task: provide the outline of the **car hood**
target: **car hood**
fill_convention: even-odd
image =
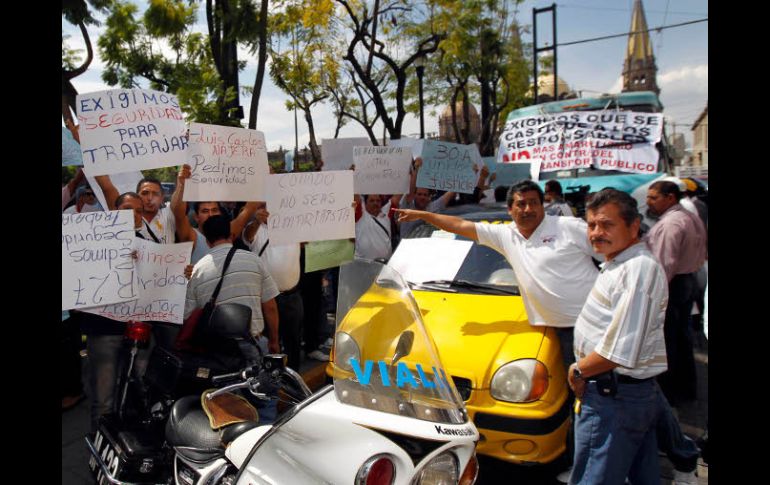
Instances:
[[[414,290],[414,295],[423,316],[423,320],[434,341],[445,369],[453,376],[469,379],[474,390],[488,388],[493,374],[501,366],[516,359],[537,357],[544,338],[545,327],[534,327],[529,324],[521,296],[498,296],[434,292]]]

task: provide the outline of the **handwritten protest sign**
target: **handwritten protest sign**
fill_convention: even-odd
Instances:
[[[523,161],[527,162],[540,161],[540,172],[586,168],[590,166],[604,170],[615,170],[634,173],[653,173],[657,171],[659,154],[654,145],[660,141],[664,116],[660,113],[645,113],[626,111],[584,111],[558,114],[544,114],[511,120],[506,125],[500,139],[499,160],[505,163]]]
[[[364,194],[405,194],[409,192],[410,175],[409,171],[412,159],[411,149],[399,147],[381,147],[365,146],[353,148],[353,155],[355,166],[354,177],[354,187],[355,193]]]
[[[110,179],[120,195],[126,192],[136,192],[138,182],[143,178],[143,174],[138,171],[133,172],[127,172],[110,175]],[[103,192],[101,188],[96,181],[95,176],[85,175],[89,185],[93,190],[95,195],[102,207],[106,209],[108,205]]]
[[[406,137],[401,137],[403,138],[388,140],[388,146],[395,147],[407,147],[411,148],[413,158],[421,156],[423,148],[424,139],[418,139]]]
[[[119,321],[137,320],[142,321],[160,321],[181,324],[183,320],[187,282],[184,273],[185,266],[189,264],[193,243],[189,242],[174,244],[158,244],[152,241],[136,238],[134,244],[137,256],[135,262],[134,285],[138,298],[132,301],[116,303],[96,308],[85,309],[84,311]]]
[[[62,127],[62,166],[83,165],[82,155],[80,146],[67,128]]]
[[[151,90],[133,89],[115,89],[77,95],[76,101],[77,114],[80,125],[79,131],[84,169],[90,176],[180,165],[185,161],[187,145],[186,128],[176,96]]]
[[[184,201],[246,201],[263,200],[263,182],[269,171],[264,133],[258,131],[240,128],[196,123],[191,123],[190,127],[188,157],[187,162],[191,168],[191,177],[185,182]]]
[[[269,175],[265,184],[267,209],[270,213],[268,221],[268,235],[272,244],[284,244],[308,241],[320,241],[355,237],[355,219],[353,207],[353,171],[346,170],[326,172],[301,172],[286,174]]]
[[[309,242],[305,247],[305,273],[338,266],[354,259],[354,243],[347,239],[339,239],[341,240],[318,241]]]
[[[349,138],[323,139],[321,148],[323,164],[322,170],[326,171],[341,170],[348,170],[353,163],[353,146],[373,146],[369,138],[361,137],[358,138]]]
[[[135,299],[136,295],[133,285],[133,260],[130,255],[135,236],[133,211],[117,211],[62,214],[62,310],[79,309]]]
[[[425,139],[422,152],[423,165],[418,172],[416,186],[431,189],[467,193],[472,193],[479,177],[473,169],[476,162],[467,145],[458,144]]]

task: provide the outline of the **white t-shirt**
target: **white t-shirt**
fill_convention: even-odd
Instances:
[[[155,242],[155,240],[149,233],[147,225],[158,240],[160,244],[171,244],[175,243],[175,219],[171,210],[168,206],[160,209],[156,215],[149,223],[143,218],[142,228],[139,232],[148,240]]]
[[[556,216],[565,216],[574,217],[571,207],[565,202],[552,202],[550,203],[546,203],[544,207],[546,214]]]
[[[376,219],[364,209],[361,218],[356,222],[355,229],[356,238],[355,245],[355,257],[358,258],[374,259],[379,258],[388,258],[392,255],[391,236],[391,225],[390,220],[387,215],[390,207],[390,202],[381,207],[382,208]]]
[[[301,251],[300,244],[294,243],[279,245],[270,242],[260,257],[281,292],[287,291],[293,288],[299,283],[300,273],[300,257]],[[244,241],[251,251],[258,255],[268,238],[266,224],[261,224],[252,242]]]
[[[497,224],[475,223],[479,243],[491,247],[504,255],[515,272],[530,324],[536,326],[573,327],[599,272],[591,259],[595,256],[588,239],[586,222],[578,218],[551,216],[547,215],[528,240],[524,238],[514,224]]]

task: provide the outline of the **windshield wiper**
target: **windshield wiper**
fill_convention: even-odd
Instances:
[[[461,279],[449,280],[431,280],[420,283],[409,283],[419,288],[422,287],[428,287],[432,289],[446,290],[450,288],[454,288],[469,289],[488,294],[507,295],[521,295],[517,287],[509,287],[498,285],[475,282]]]

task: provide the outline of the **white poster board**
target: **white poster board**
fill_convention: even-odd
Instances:
[[[347,170],[326,172],[300,172],[285,174],[268,175],[266,183],[266,205],[270,214],[267,225],[271,244],[282,244],[352,238],[355,237],[355,216],[353,206],[353,171]]]
[[[654,145],[660,141],[663,127],[663,113],[646,113],[627,111],[606,110],[602,111],[587,111],[531,116],[508,121],[500,138],[499,161],[504,163],[540,161],[539,173],[592,167],[603,170],[615,170],[632,173],[648,174],[657,172],[659,153]]]
[[[135,236],[133,211],[124,210],[120,211],[102,211],[82,213],[62,214],[62,310],[80,309],[131,300],[136,298],[133,282],[133,271],[134,265],[131,253]]]
[[[264,200],[263,187],[264,179],[269,173],[268,161],[264,134],[259,131],[241,128],[195,123],[191,123],[190,128],[187,161],[191,168],[191,176],[185,183],[183,200],[188,201],[249,201]]]
[[[423,162],[417,177],[416,186],[437,190],[450,191],[462,193],[473,193],[479,177],[474,169],[477,163],[468,145],[464,145],[434,140],[424,140],[422,155]]]
[[[84,171],[92,176],[180,165],[185,161],[187,145],[186,128],[176,96],[152,90],[134,89],[115,89],[103,91],[79,94],[76,99],[77,113]]]
[[[371,139],[364,137],[348,138],[323,139],[321,148],[323,164],[322,171],[349,170],[353,162],[353,146],[372,146]]]
[[[353,147],[353,155],[355,166],[354,177],[354,188],[356,194],[407,194],[409,190],[410,176],[409,172],[412,159],[411,149],[402,147],[378,146]]]
[[[407,147],[411,148],[413,158],[420,157],[422,153],[424,140],[406,137],[401,137],[403,138],[388,140],[388,146],[397,147]]]
[[[389,261],[388,265],[400,273],[407,282],[417,283],[434,280],[453,280],[472,246],[472,241],[459,240],[437,237],[430,238],[412,238],[402,239]]]
[[[183,320],[186,292],[188,280],[184,277],[184,269],[190,262],[193,243],[189,242],[174,244],[160,244],[136,237],[134,244],[137,257],[135,261],[134,282],[137,299],[84,310],[84,311],[115,320],[122,321],[136,320],[141,321],[159,321],[182,324]]]

